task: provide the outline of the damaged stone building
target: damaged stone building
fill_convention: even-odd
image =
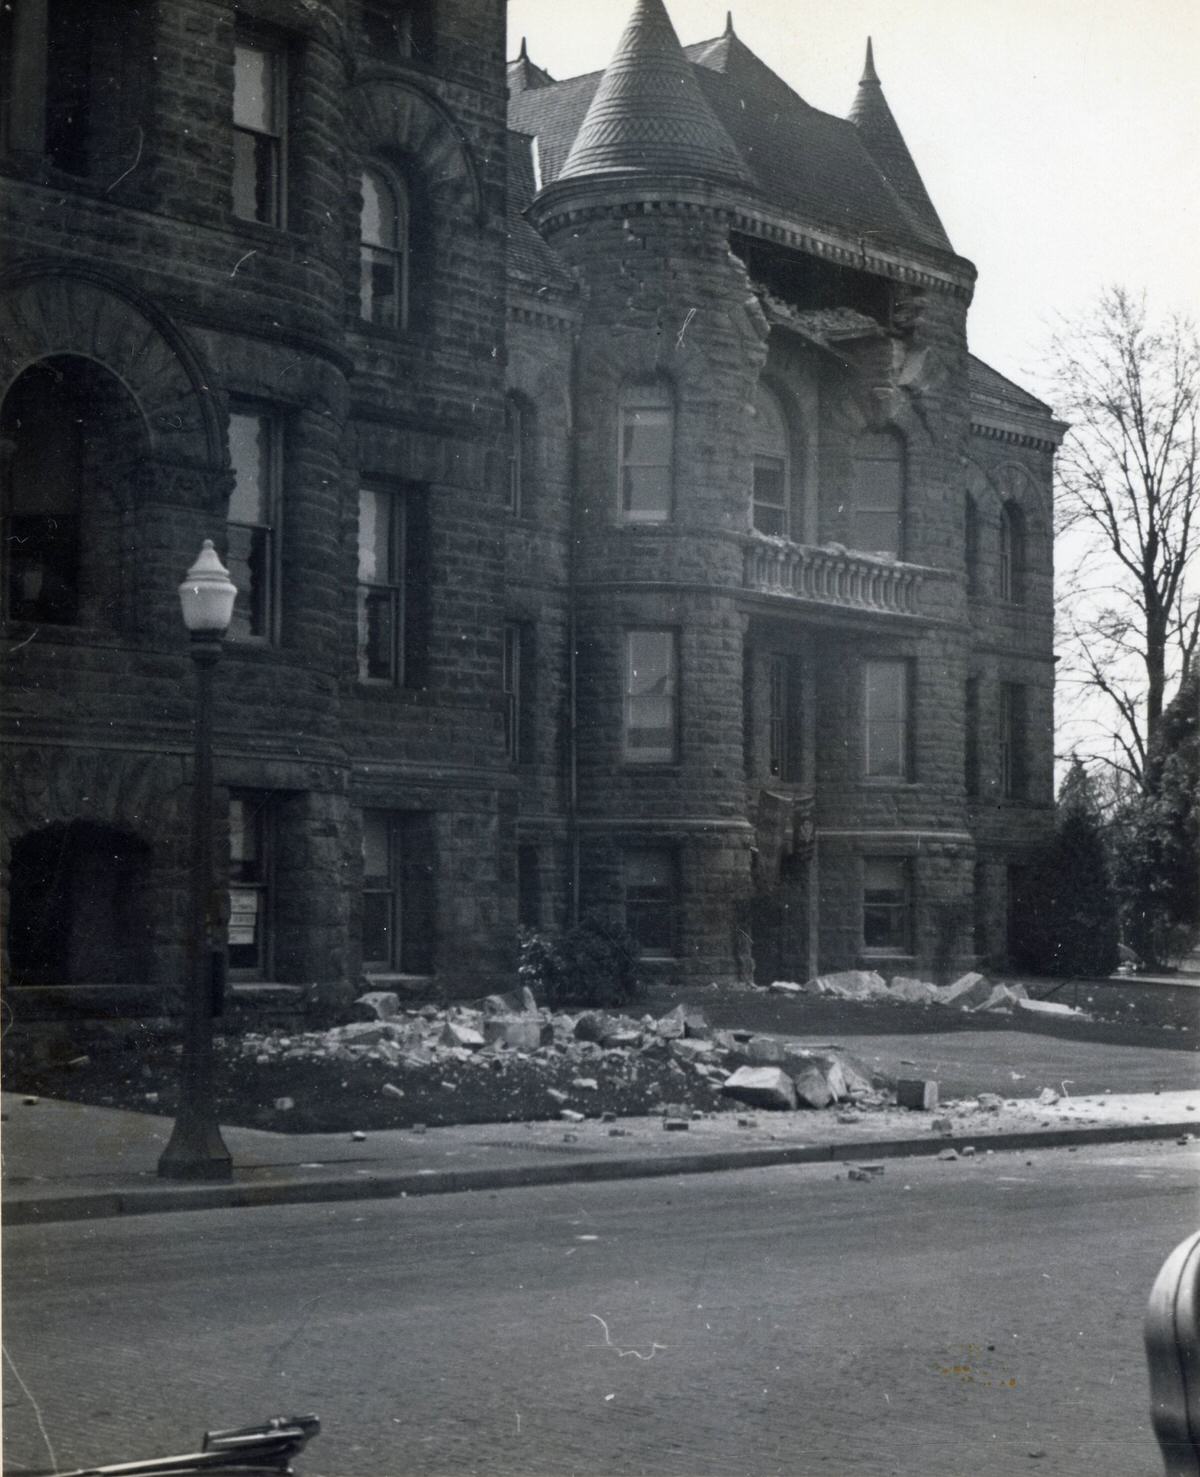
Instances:
[[[511,983],[517,924],[551,927],[594,909],[628,926],[652,975],[694,984],[869,965],[888,975],[1003,962],[1024,864],[1051,821],[1051,464],[1062,428],[1044,405],[968,353],[966,320],[976,272],[951,246],[888,106],[870,54],[848,120],[809,107],[734,32],[682,48],[661,0],[640,0],[606,69],[556,82],[522,50],[506,67],[503,0],[16,0],[0,9],[0,439],[4,484],[3,882],[6,973],[15,1010],[122,996],[127,1012],[158,1010],[185,974],[193,683],[175,589],[204,538],[212,536],[240,591],[216,684],[216,764],[229,971],[235,991],[287,986],[296,998],[343,999],[364,977],[463,996]]]

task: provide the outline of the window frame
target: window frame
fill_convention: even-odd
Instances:
[[[772,388],[760,381],[755,390],[754,409],[755,416],[753,444],[751,524],[755,531],[764,535],[790,539],[792,520],[791,498],[792,492],[792,461],[788,418],[782,401]],[[779,463],[780,487],[778,502],[760,496],[759,476],[760,463],[769,459]],[[763,448],[770,445],[770,439],[762,434],[768,418],[778,423],[770,429],[778,432],[778,452]],[[763,527],[760,522],[760,510],[772,510],[778,514],[779,528]]]
[[[230,124],[233,135],[233,166],[231,178],[231,211],[236,220],[281,230],[286,229],[288,210],[288,159],[290,92],[289,48],[283,40],[254,28],[238,26],[234,44],[234,88],[230,109]],[[238,55],[242,51],[258,52],[264,55],[271,89],[268,127],[261,128],[238,120],[236,99]],[[255,166],[251,180],[256,206],[253,214],[246,214],[238,208],[239,190],[239,138],[249,138],[253,144],[252,159]],[[264,139],[270,162],[271,185],[269,208],[261,214],[257,204],[258,188],[258,146]],[[247,181],[241,180],[243,191]]]
[[[278,840],[275,795],[269,791],[231,787],[228,793],[229,815],[229,836],[228,919],[226,933],[228,956],[228,973],[231,980],[265,982],[273,978],[275,966],[276,853]],[[258,864],[262,875],[256,879],[236,876],[238,859],[234,854],[235,834],[232,812],[235,803],[254,811],[249,818],[252,823]],[[251,893],[255,896],[254,920],[256,963],[235,962],[234,949],[251,945],[234,943],[235,916],[246,916],[245,911],[235,915],[234,892]],[[248,827],[244,824],[240,829],[243,836]]]
[[[410,859],[418,854],[431,857],[435,841],[432,813],[363,806],[360,815],[362,845],[360,963],[365,974],[384,977],[398,975],[430,977],[435,973],[436,911],[432,860],[416,862]],[[386,957],[367,957],[367,897],[385,897],[389,946]],[[382,886],[367,887],[368,877],[375,879],[379,875],[366,873],[366,855],[368,819],[383,826],[388,870]],[[430,936],[423,939],[416,936],[423,909]],[[428,874],[418,879],[421,870]]]
[[[1003,800],[1020,801],[1027,799],[1027,773],[1026,754],[1027,732],[1027,687],[1021,683],[1006,681],[1000,684],[998,703],[998,764],[1000,791]]]
[[[400,894],[397,850],[399,841],[395,813],[385,809],[364,808],[361,813],[362,852],[360,962],[364,973],[392,973],[398,969],[401,948],[400,925]],[[388,943],[386,953],[381,956],[368,952],[367,943],[370,898],[382,898],[385,903],[385,927]],[[382,839],[387,868],[382,876],[367,871],[369,826],[380,825],[384,829]]]
[[[506,510],[509,516],[518,519],[528,516],[528,485],[529,463],[527,443],[532,432],[532,411],[524,396],[509,390],[504,399],[506,469],[507,473]]]
[[[411,493],[404,490],[363,483],[358,492],[356,595],[356,674],[359,684],[377,687],[404,687],[407,675],[407,652],[408,556]],[[386,568],[386,578],[363,579],[363,560],[364,499],[369,496],[378,499],[388,508],[387,542],[383,562]],[[371,592],[386,591],[383,601],[388,609],[391,632],[386,675],[375,675],[370,672],[371,651],[370,628]]]
[[[617,508],[619,521],[628,526],[655,526],[671,522],[674,516],[675,504],[676,416],[675,398],[670,386],[661,380],[627,382],[621,387],[618,403],[617,426]],[[643,460],[627,455],[627,443],[632,444],[632,433],[637,421],[629,419],[648,412],[665,417],[668,450],[665,461]],[[634,480],[626,473],[656,469],[665,473],[665,506],[661,511],[656,509],[639,510],[632,508]]]
[[[640,960],[671,960],[679,958],[680,886],[679,853],[676,847],[649,843],[624,847],[622,853],[622,893],[625,929],[638,943]],[[644,861],[648,858],[656,859],[666,881],[657,888],[658,896],[635,896],[633,889],[633,868],[637,861]],[[658,945],[645,943],[640,925],[648,917],[656,921],[658,926],[654,931],[664,935],[664,942]]]
[[[969,491],[965,497],[964,516],[964,552],[965,586],[968,598],[978,597],[981,588],[980,573],[980,520],[979,507],[975,497]]]
[[[981,793],[980,760],[980,714],[979,705],[980,679],[976,676],[967,676],[964,687],[964,789],[967,800],[977,800]]]
[[[359,250],[359,320],[381,330],[405,331],[408,327],[411,266],[411,198],[406,181],[394,171],[386,168],[374,159],[363,164],[360,171]],[[365,233],[366,187],[368,176],[374,176],[389,198],[393,243],[369,241]],[[391,315],[377,315],[374,310],[375,294],[371,294],[371,311],[367,311],[367,287],[371,267],[379,262],[389,263],[393,290],[391,299],[396,305]]]
[[[907,658],[866,658],[862,668],[862,715],[863,777],[870,784],[907,784],[913,782],[914,758],[914,677],[912,660]],[[898,717],[875,716],[872,712],[872,676],[883,669],[895,670],[900,676],[900,713]],[[895,728],[898,736],[899,773],[873,768],[873,736],[879,726],[887,724]]]
[[[235,476],[235,487],[230,496],[226,519],[226,562],[237,585],[229,539],[231,529],[257,530],[261,535],[265,551],[260,561],[266,571],[261,593],[264,609],[259,617],[251,616],[248,630],[238,632],[231,623],[229,634],[232,640],[277,644],[280,638],[281,620],[281,569],[283,482],[285,447],[285,415],[278,408],[263,402],[231,395],[227,430],[231,467]],[[268,519],[265,523],[248,523],[230,518],[237,492],[232,424],[234,416],[259,419],[266,438],[266,487],[263,499]],[[239,601],[246,592],[239,586]],[[238,606],[235,601],[234,613],[236,619]]]
[[[903,562],[906,556],[907,515],[906,448],[902,437],[891,428],[861,431],[855,444],[854,463],[854,482],[851,515],[852,531],[849,546],[861,553],[884,555]],[[864,464],[897,466],[896,508],[870,505],[865,502],[865,490],[858,469]],[[859,518],[882,516],[894,517],[896,528],[895,549],[868,547],[868,541],[859,537]],[[867,453],[862,449],[865,443],[874,443],[878,448],[886,444],[895,450],[894,457]]]
[[[1025,603],[1026,543],[1025,520],[1023,510],[1010,500],[1001,505],[997,573],[997,593],[1001,602],[1022,607]]]
[[[661,768],[679,763],[680,682],[679,632],[674,628],[658,626],[626,627],[623,644],[622,756],[626,766]],[[648,692],[634,692],[633,687],[637,674],[634,644],[640,637],[658,637],[663,639],[668,658],[662,680],[666,685],[661,697],[670,704],[670,724],[657,726],[637,725],[632,722],[635,703],[653,696]],[[661,743],[648,754],[635,752],[631,745],[631,737],[641,727],[650,733],[670,734],[670,744]]]
[[[861,857],[860,916],[860,951],[865,956],[876,958],[894,957],[911,957],[913,952],[914,894],[913,862],[911,857],[881,854],[872,854]],[[870,871],[872,867],[896,868],[901,886],[890,890],[893,896],[898,893],[898,900],[891,901],[878,897],[882,889],[876,888],[876,897],[872,901]],[[886,916],[884,941],[871,942],[868,937],[873,930],[868,920],[872,912]]]
[[[801,678],[795,657],[785,653],[767,652],[766,657],[766,685],[767,771],[770,778],[782,784],[797,784],[803,781],[803,762],[800,747],[802,717],[801,706]]]
[[[504,724],[505,756],[509,763],[516,765],[524,761],[522,696],[524,679],[524,663],[525,629],[522,623],[515,621],[505,621],[503,629],[502,673],[502,689],[504,697]]]

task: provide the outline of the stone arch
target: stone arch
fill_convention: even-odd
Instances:
[[[483,221],[483,199],[477,164],[457,122],[440,101],[410,83],[391,77],[367,76],[351,88],[351,116],[357,128],[359,148],[365,158],[374,154],[385,158],[397,154],[411,161],[421,174],[431,207],[458,206],[471,214],[480,225]]]
[[[58,355],[93,359],[121,381],[144,417],[154,460],[219,472],[225,464],[224,430],[210,386],[212,380],[200,356],[177,326],[148,300],[118,280],[83,264],[29,266],[0,275],[0,319],[5,325],[0,340],[0,398],[21,373],[36,362]]]
[[[175,814],[186,787],[182,759],[162,755],[115,755],[104,751],[31,748],[17,751],[16,757],[6,765],[3,808],[4,832],[7,837],[78,819],[115,827],[139,836],[163,830]]]

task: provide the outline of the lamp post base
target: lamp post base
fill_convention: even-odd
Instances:
[[[232,1177],[232,1158],[222,1138],[218,1125],[196,1122],[188,1124],[179,1119],[175,1125],[170,1139],[158,1162],[157,1171],[159,1178],[197,1182],[229,1181]]]

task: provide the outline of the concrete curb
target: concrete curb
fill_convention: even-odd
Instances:
[[[468,1169],[370,1173],[332,1178],[291,1177],[273,1182],[175,1185],[71,1194],[15,1195],[3,1201],[3,1221],[9,1226],[42,1225],[56,1222],[196,1210],[378,1199],[705,1173],[778,1166],[928,1156],[973,1145],[977,1151],[1019,1151],[1172,1139],[1195,1130],[1194,1122],[1038,1130],[739,1149]]]

